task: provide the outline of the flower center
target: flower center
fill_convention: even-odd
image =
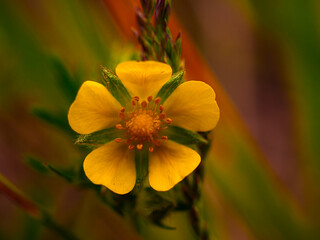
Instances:
[[[143,100],[140,104],[139,102],[139,97],[135,96],[131,101],[133,107],[132,112],[126,113],[125,107],[121,109],[119,115],[121,119],[120,123],[116,125],[116,128],[120,130],[125,130],[125,139],[120,138],[116,138],[115,141],[119,143],[125,140],[125,143],[128,144],[128,149],[132,150],[136,147],[140,151],[144,146],[148,147],[150,152],[153,152],[155,146],[161,145],[161,142],[166,140],[169,138],[166,136],[159,136],[159,131],[166,128],[172,121],[170,118],[166,118],[166,114],[164,112],[164,107],[161,105],[159,105],[161,99],[157,98],[153,101],[151,96],[147,97],[148,102]]]
[[[159,119],[153,117],[150,113],[145,110],[140,113],[140,112],[135,116],[132,117],[126,124],[126,126],[130,135],[135,136],[144,140],[151,138],[157,134],[161,126],[161,123]]]

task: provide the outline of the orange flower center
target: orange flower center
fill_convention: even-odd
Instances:
[[[161,145],[161,142],[167,140],[167,136],[159,136],[159,131],[166,128],[172,121],[170,118],[166,118],[166,114],[164,112],[164,107],[161,105],[159,105],[161,99],[157,98],[152,102],[152,95],[147,98],[148,102],[143,100],[140,104],[139,102],[139,97],[135,96],[131,101],[133,107],[132,112],[126,113],[125,107],[121,109],[119,115],[121,119],[120,123],[116,125],[116,128],[120,130],[125,130],[125,139],[119,138],[114,140],[119,143],[125,141],[126,144],[128,144],[128,149],[132,150],[136,147],[139,151],[145,146],[147,146],[150,152],[153,152],[155,146]]]

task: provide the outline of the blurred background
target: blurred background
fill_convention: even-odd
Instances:
[[[221,108],[221,120],[213,134],[214,138],[212,150],[206,160],[206,177],[204,187],[204,208],[211,239],[320,239],[320,186],[320,110],[320,64],[320,2],[315,0],[272,1],[268,0],[173,0],[169,24],[174,35],[182,33],[182,52],[186,68],[186,78],[206,81],[216,90],[218,103]],[[76,136],[68,126],[66,115],[81,83],[87,79],[98,80],[102,77],[99,70],[100,64],[113,69],[120,61],[139,58],[139,48],[130,28],[135,26],[135,11],[138,1],[131,0],[69,1],[58,0],[49,2],[37,0],[1,0],[0,5],[0,172],[2,181],[10,181],[29,199],[50,213],[58,223],[85,239],[140,239],[128,222],[99,201],[94,192],[77,187],[64,179],[60,171],[47,171],[47,165],[71,171],[83,162],[84,152],[73,145]],[[40,223],[0,192],[0,239],[60,239],[57,235]],[[182,213],[167,220],[178,230],[164,230],[151,226],[145,229],[142,235],[144,239],[195,239]]]

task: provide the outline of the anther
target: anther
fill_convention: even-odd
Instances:
[[[167,124],[171,124],[172,123],[172,119],[170,118],[168,118],[165,120]]]
[[[123,106],[120,111],[120,112],[124,113],[125,112],[125,108]]]
[[[130,144],[131,140],[129,139],[127,139],[125,143],[128,144]]]
[[[138,150],[141,150],[143,148],[143,144],[137,144],[136,146]]]
[[[131,103],[134,107],[136,105],[136,101],[133,99],[132,98]]]
[[[158,96],[155,100],[155,104],[159,104],[161,100],[160,96],[159,98]]]
[[[151,102],[153,98],[154,97],[150,96],[147,98],[148,102]]]
[[[115,142],[120,143],[122,142],[122,139],[121,138],[117,138],[116,137]]]
[[[129,145],[128,148],[129,150],[133,150],[135,146],[133,145]]]
[[[160,105],[159,108],[159,109],[161,113],[164,109],[163,105]]]
[[[161,139],[163,140],[167,140],[169,138],[166,136],[162,136]]]
[[[147,103],[148,102],[145,101],[141,102],[141,104],[142,108],[146,108],[147,107]]]
[[[149,152],[153,152],[154,150],[154,149],[151,145],[149,148]]]
[[[137,96],[136,96],[132,98],[136,101],[139,101],[139,97]]]
[[[123,129],[123,128],[121,124],[116,124],[116,126],[115,127],[120,130]]]
[[[159,113],[159,118],[162,119],[163,119],[167,116],[166,115],[165,113],[161,113],[160,115]]]

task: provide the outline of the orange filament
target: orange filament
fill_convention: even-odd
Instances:
[[[170,118],[166,118],[163,105],[159,105],[161,99],[158,97],[153,100],[153,96],[149,96],[145,102],[145,100],[139,103],[140,99],[137,95],[131,99],[132,109],[128,113],[124,107],[121,108],[119,115],[121,119],[121,123],[116,124],[116,128],[120,130],[125,130],[125,134],[124,138],[118,138],[114,140],[118,143],[123,142],[128,145],[128,149],[131,150],[135,148],[141,151],[145,145],[148,148],[149,152],[154,152],[154,147],[160,146],[162,142],[168,139],[168,137],[160,135],[159,131],[166,129],[168,124],[171,124],[172,120]]]

